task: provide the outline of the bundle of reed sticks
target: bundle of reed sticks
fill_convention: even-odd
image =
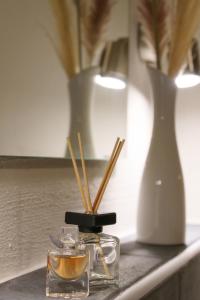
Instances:
[[[98,213],[97,212],[100,205],[105,191],[113,171],[119,157],[121,151],[124,144],[125,140],[120,140],[120,138],[117,138],[111,155],[109,160],[103,177],[97,193],[93,203],[92,202],[90,195],[89,184],[88,179],[88,175],[85,162],[84,156],[84,152],[80,133],[77,134],[79,148],[80,152],[81,163],[83,175],[83,184],[82,182],[77,163],[74,153],[72,144],[71,143],[70,138],[67,138],[67,144],[70,154],[72,161],[73,166],[75,175],[80,192],[83,206],[85,210],[85,212],[92,214]]]
[[[139,19],[140,29],[141,27],[139,38],[139,46],[143,45],[150,51],[153,49],[155,56],[155,63],[151,61],[151,65],[154,64],[156,68],[167,74],[173,78],[177,76],[183,66],[187,61],[188,53],[192,46],[195,36],[200,25],[200,1],[198,0],[140,0],[138,6]]]

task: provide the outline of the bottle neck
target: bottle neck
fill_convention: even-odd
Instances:
[[[101,226],[91,226],[93,227],[89,226],[78,226],[79,228],[79,232],[86,233],[101,233],[103,231],[103,227]]]

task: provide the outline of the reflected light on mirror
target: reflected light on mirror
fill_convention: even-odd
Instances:
[[[106,76],[96,75],[94,81],[95,79],[95,83],[103,87],[109,88],[112,89],[116,89],[120,90],[125,88],[126,87],[126,83],[122,79],[116,78],[110,76]]]
[[[126,85],[128,73],[128,37],[124,37],[113,41],[107,41],[107,42],[102,52],[100,60],[100,74],[95,77],[95,83],[104,87],[117,90],[125,89]]]
[[[193,87],[199,84],[200,82],[200,76],[195,74],[191,74],[187,73],[189,74],[183,74],[176,77],[175,82],[177,87],[180,88],[186,88]]]

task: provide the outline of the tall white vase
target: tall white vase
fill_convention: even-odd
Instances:
[[[138,212],[137,221],[137,240],[144,243],[166,245],[173,245],[185,243],[185,209],[184,186],[182,173],[176,139],[175,128],[175,111],[176,89],[174,81],[155,69],[149,69],[149,73],[152,85],[154,106],[154,119],[152,136],[149,151],[146,162],[142,179],[140,191]]]
[[[89,68],[82,71],[71,79],[68,84],[70,97],[70,124],[69,135],[71,139],[76,157],[80,157],[80,154],[77,142],[77,132],[81,132],[82,141],[83,141],[85,157],[88,158],[95,158],[94,146],[94,142],[92,138],[91,113],[91,107],[93,98],[94,86],[94,77],[98,72],[98,68]]]

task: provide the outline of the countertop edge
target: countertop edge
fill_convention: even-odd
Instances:
[[[199,253],[200,253],[200,241],[198,240],[188,247],[175,257],[171,259],[167,262],[150,273],[128,288],[119,295],[117,296],[115,300],[138,300],[145,296],[146,295],[160,284],[170,277],[172,275],[178,271],[183,267],[193,258]]]

